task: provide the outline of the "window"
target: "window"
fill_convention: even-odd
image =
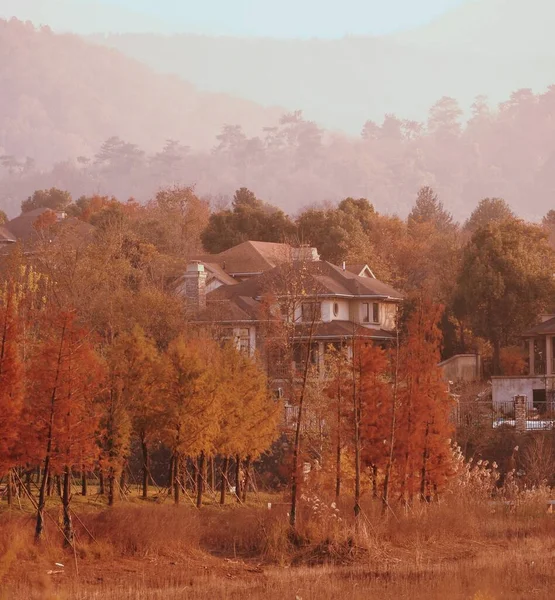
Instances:
[[[250,333],[248,328],[242,329],[224,328],[221,338],[222,344],[231,343],[237,350],[249,356],[251,351],[250,338]]]
[[[370,322],[370,304],[368,303],[363,303],[362,306],[363,311],[362,312],[362,320],[365,324]]]
[[[303,303],[301,307],[302,311],[302,321],[304,322],[321,321],[321,302],[309,302]]]
[[[333,305],[333,314],[336,318],[339,314],[339,306],[338,302],[334,302]]]
[[[239,332],[238,341],[238,345],[240,352],[250,356],[250,334],[249,329],[240,329]]]
[[[373,322],[375,323],[379,323],[380,321],[380,307],[379,303],[373,303]]]

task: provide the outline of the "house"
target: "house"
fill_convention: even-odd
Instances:
[[[23,213],[8,222],[6,226],[16,239],[24,242],[32,240],[37,237],[37,232],[35,227],[36,221],[46,213],[54,212],[56,222],[60,222],[67,218],[66,212],[60,211],[52,211],[48,208],[39,208]]]
[[[5,227],[0,227],[0,248],[9,247],[17,241],[21,242],[28,248],[41,238],[52,239],[63,231],[66,235],[66,239],[72,239],[74,243],[79,244],[86,240],[96,230],[93,226],[77,218],[68,216],[64,211],[54,210],[42,207],[22,214],[6,223]],[[39,224],[43,219],[43,227],[41,234]],[[10,238],[3,241],[6,237]]]
[[[345,264],[337,266],[320,259],[317,249],[306,247],[294,248],[285,244],[272,244],[248,241],[217,255],[200,256],[189,264],[185,274],[178,283],[181,293],[186,297],[192,320],[201,325],[215,327],[217,337],[233,340],[239,349],[252,356],[264,353],[264,304],[271,296],[275,318],[288,324],[296,347],[296,361],[309,347],[311,360],[318,367],[324,367],[326,352],[330,345],[348,345],[355,338],[383,344],[391,343],[395,338],[397,308],[403,297],[401,293],[377,279],[367,265],[349,266]],[[271,361],[271,377],[278,377],[277,369],[283,366],[277,361]]]
[[[211,291],[221,285],[230,285],[256,277],[288,261],[306,258],[312,260],[319,260],[319,255],[315,249],[304,246],[296,249],[288,244],[256,241],[246,241],[218,254],[206,254],[191,257],[191,260],[201,262],[207,272],[207,292]]]
[[[13,246],[17,241],[15,237],[8,228],[4,226],[0,226],[0,251],[6,248]]]
[[[554,352],[555,326],[555,315],[543,315],[539,324],[524,332],[522,336],[526,342],[528,359],[527,374],[517,376],[501,376],[492,378],[492,399],[494,404],[499,404],[511,401],[517,396],[525,396],[527,400],[527,408],[543,412],[549,409],[555,398],[555,375]]]

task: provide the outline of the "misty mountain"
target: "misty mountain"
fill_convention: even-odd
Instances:
[[[221,94],[200,92],[192,85],[179,78],[159,74],[114,50],[88,43],[75,36],[53,34],[47,27],[36,31],[32,25],[13,20],[9,22],[0,20],[0,153],[22,157],[30,156],[40,165],[94,152],[107,137],[117,136],[148,151],[160,148],[169,137],[194,148],[209,148],[224,124],[242,122],[251,134],[257,133],[263,126],[274,121],[282,111],[262,108],[254,103]]]
[[[532,57],[555,57],[555,46],[553,42],[553,30],[555,26],[555,4],[548,0],[468,0],[465,3],[421,28],[393,36],[398,42],[414,44],[423,47],[451,51],[455,49],[507,58]]]
[[[554,19],[555,8],[549,0],[535,0],[525,3],[520,0],[478,0],[469,2],[428,26],[402,35],[379,37],[348,37],[337,40],[291,40],[175,35],[131,34],[96,36],[97,42],[120,50],[159,71],[177,74],[205,90],[226,92],[263,104],[277,104],[291,110],[302,108],[308,117],[327,127],[359,133],[366,119],[380,120],[388,112],[419,120],[425,119],[428,107],[444,95],[455,97],[467,110],[477,95],[487,95],[494,105],[519,88],[531,88],[537,92],[544,91],[555,79],[555,50],[549,38]]]
[[[117,5],[109,5],[104,2],[96,0],[0,0],[0,18],[8,19],[14,17],[24,21],[30,20],[36,26],[47,25],[58,32],[70,32],[82,34],[88,34],[99,31],[124,32],[166,32],[173,31],[170,24],[162,20],[140,12],[129,10]]]

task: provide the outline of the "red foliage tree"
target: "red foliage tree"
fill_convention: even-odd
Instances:
[[[96,434],[98,425],[98,417],[94,401],[103,386],[104,370],[91,342],[90,334],[76,324],[74,314],[67,312],[61,312],[50,316],[41,334],[41,338],[30,361],[27,377],[28,383],[28,415],[30,435],[28,440],[33,440],[33,447],[28,449],[34,454],[35,461],[44,463],[37,508],[36,539],[40,539],[44,529],[45,492],[48,480],[54,473],[63,475],[63,491],[62,498],[64,517],[64,533],[68,544],[72,544],[73,534],[69,506],[71,498],[71,471],[75,468],[81,469],[83,465],[92,466],[97,454]]]
[[[18,443],[19,439],[23,398],[23,391],[24,375],[20,352],[19,322],[16,305],[15,295],[9,283],[0,310],[0,475],[6,474],[14,465],[16,460],[16,456],[20,450]],[[8,482],[8,495],[11,491],[11,478]]]

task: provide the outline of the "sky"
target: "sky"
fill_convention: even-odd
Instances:
[[[117,5],[126,9],[154,16],[182,31],[215,35],[265,36],[280,37],[319,37],[330,38],[348,35],[380,35],[410,29],[426,23],[450,9],[469,0],[102,0],[104,4]]]

